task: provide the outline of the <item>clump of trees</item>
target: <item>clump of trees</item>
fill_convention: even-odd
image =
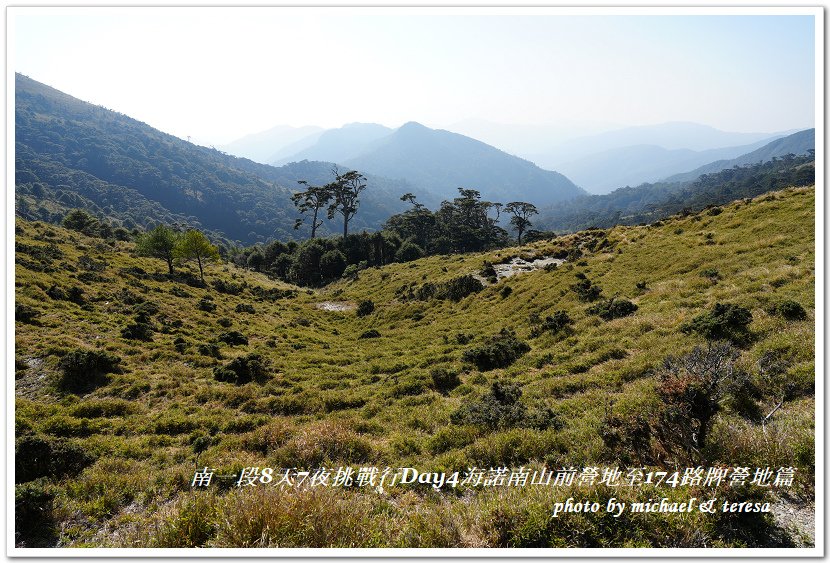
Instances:
[[[530,217],[538,212],[533,205],[523,202],[512,202],[506,205],[482,200],[479,191],[459,187],[459,196],[450,201],[444,201],[436,212],[430,211],[409,192],[400,198],[413,205],[408,211],[390,217],[379,232],[371,233],[349,234],[349,225],[359,208],[360,196],[366,188],[366,178],[356,171],[341,173],[336,167],[332,172],[335,180],[323,186],[314,186],[304,179],[298,182],[304,189],[291,197],[301,216],[295,223],[295,230],[306,224],[310,225],[310,238],[302,242],[271,241],[267,244],[234,250],[232,258],[235,264],[265,273],[272,277],[303,286],[319,286],[341,278],[356,279],[360,270],[370,267],[415,260],[430,255],[479,251],[506,246],[511,242],[507,231],[498,226],[501,209],[513,215],[510,222],[516,231],[520,243],[531,224]],[[318,230],[323,224],[322,214],[324,210],[329,220],[339,215],[343,222],[342,237],[319,238]]]
[[[204,275],[203,266],[208,263],[218,261],[220,257],[218,248],[212,244],[202,232],[193,229],[180,233],[165,225],[159,225],[150,231],[138,237],[136,244],[136,251],[139,255],[157,258],[165,261],[168,266],[169,274],[174,276],[174,262],[179,263],[191,261],[196,261],[199,268],[201,282],[204,283]]]

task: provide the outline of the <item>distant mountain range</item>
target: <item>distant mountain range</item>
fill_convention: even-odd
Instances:
[[[293,161],[310,160],[333,162],[344,164],[351,159],[357,157],[376,141],[391,134],[394,130],[377,124],[367,123],[352,123],[337,129],[327,130],[321,133],[311,145],[295,153],[283,156],[268,163],[278,165]],[[297,146],[295,144],[280,152],[284,153]]]
[[[285,240],[306,235],[292,229],[297,214],[290,198],[301,178],[317,185],[331,181],[333,163],[301,162],[278,168],[256,163],[184,141],[123,115],[89,104],[19,74],[15,78],[15,192],[17,213],[27,218],[57,222],[72,208],[82,208],[129,228],[151,226],[160,222],[200,228],[225,241],[251,244],[277,238]],[[369,187],[362,196],[360,209],[352,224],[354,229],[378,229],[389,216],[407,207],[399,198],[402,193],[415,192],[423,202],[437,206],[438,198],[403,181],[385,179],[367,174]],[[328,232],[339,232],[338,225]]]
[[[672,122],[654,125],[608,129],[610,124],[564,121],[558,125],[533,125],[501,124],[478,120],[464,120],[449,128],[471,140],[482,140],[497,148],[509,150],[522,160],[537,164],[536,168],[557,172],[590,193],[606,193],[618,187],[656,181],[668,176],[685,172],[715,161],[733,159],[794,131],[775,133],[742,133],[722,131],[706,125],[686,122]],[[351,124],[340,128],[312,134],[296,142],[278,147],[276,141],[260,152],[280,155],[267,162],[278,165],[306,159],[336,162],[345,166],[370,165],[375,173],[408,179],[412,183],[438,192],[444,197],[451,196],[446,185],[480,179],[450,174],[429,162],[399,161],[397,157],[389,159],[398,149],[384,148],[383,144],[401,141],[391,136],[396,131],[377,124]],[[441,145],[443,151],[447,149],[446,139],[435,133],[433,138],[422,138],[420,142],[430,145]],[[514,193],[515,180],[511,178],[502,193]],[[545,192],[545,188],[530,190],[529,200],[539,196],[538,191]],[[459,160],[464,163],[467,151],[459,147]],[[376,151],[384,155],[384,163],[370,155]],[[573,136],[578,132],[599,131],[591,135]],[[516,168],[506,163],[505,154],[499,157],[507,168]],[[482,191],[498,194],[497,190],[484,187]],[[442,151],[440,163],[448,160]]]
[[[431,129],[411,121],[367,146],[361,155],[344,161],[345,166],[387,177],[404,179],[417,186],[422,186],[445,198],[455,197],[458,187],[471,188],[480,191],[484,199],[502,202],[521,200],[544,205],[566,200],[584,194],[574,183],[559,173],[542,169],[530,162],[508,154],[479,141],[448,131]]]
[[[535,222],[536,227],[557,231],[576,231],[594,226],[607,227],[619,224],[647,223],[686,210],[698,210],[707,206],[720,205],[741,198],[754,197],[766,192],[790,186],[806,186],[815,184],[814,143],[815,129],[809,129],[771,142],[758,149],[736,159],[719,161],[685,174],[677,175],[659,182],[619,188],[607,194],[585,196],[543,209]]]
[[[730,168],[763,162],[790,154],[803,155],[815,150],[815,129],[808,129],[773,141],[755,150],[734,158],[726,160],[719,160],[699,167],[689,172],[678,174],[665,178],[664,182],[678,182],[691,181],[704,174],[709,174]]]
[[[815,149],[815,131],[810,129],[765,143],[751,139],[756,134],[732,134],[690,124],[634,129],[626,135],[618,131],[596,135],[585,147],[607,147],[601,156],[583,157],[583,170],[599,178],[633,178],[662,173],[663,182],[619,190],[596,200],[565,176],[469,137],[411,122],[393,130],[376,124],[352,124],[336,130],[321,131],[316,128],[276,128],[235,143],[236,150],[261,150],[260,142],[284,144],[267,148],[277,155],[301,147],[285,165],[275,167],[186,142],[126,116],[83,102],[19,74],[15,78],[15,197],[17,214],[27,218],[57,222],[72,208],[82,208],[129,228],[146,227],[161,222],[200,228],[231,244],[246,244],[305,236],[292,229],[297,213],[289,197],[299,189],[298,179],[318,186],[331,181],[333,168],[358,170],[367,177],[369,188],[362,194],[360,210],[351,224],[352,231],[379,229],[389,216],[406,208],[399,196],[410,191],[431,209],[456,196],[458,188],[477,189],[485,200],[498,202],[527,201],[547,210],[534,222],[558,229],[591,225],[599,216],[606,225],[618,219],[655,216],[643,206],[682,210],[685,198],[702,206],[733,194],[752,193],[791,177],[801,182],[810,180],[805,160],[776,180],[768,168],[758,168],[764,181],[752,186],[754,172],[740,171],[744,184],[726,189],[704,182],[705,192],[687,189],[699,176]],[[698,147],[727,140],[751,142],[726,148],[676,148],[681,130],[689,132],[689,143]],[[626,142],[651,132],[667,145],[607,146]],[[325,225],[320,233],[338,232],[338,225]]]
[[[266,131],[249,135],[218,148],[235,156],[246,158],[261,163],[273,163],[281,158],[281,154],[273,147],[291,147],[291,155],[313,144],[325,130],[315,126],[294,127],[286,126],[277,126]]]
[[[625,186],[635,186],[645,182],[654,182],[683,170],[689,170],[717,160],[730,159],[752,151],[767,144],[769,140],[765,139],[748,145],[711,149],[700,151],[688,149],[668,149],[655,145],[635,145],[612,149],[589,155],[567,163],[560,164],[558,168],[571,179],[591,193],[606,193],[614,189]]]

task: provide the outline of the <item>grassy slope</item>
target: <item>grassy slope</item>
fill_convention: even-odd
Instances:
[[[166,271],[163,262],[131,256],[128,242],[114,247],[53,226],[17,221],[17,243],[40,246],[51,240],[63,251],[52,272],[34,272],[21,265],[33,257],[17,251],[16,300],[41,311],[40,325],[16,323],[17,433],[42,433],[82,445],[99,459],[75,478],[52,481],[43,486],[55,493],[55,536],[68,545],[620,545],[738,545],[752,541],[727,535],[698,517],[660,517],[658,526],[592,521],[574,516],[552,527],[547,516],[550,504],[562,491],[491,491],[466,500],[400,491],[384,497],[333,491],[288,495],[272,488],[223,494],[189,492],[189,483],[197,463],[230,473],[244,466],[306,467],[347,462],[432,469],[546,463],[550,466],[605,464],[599,428],[612,400],[615,413],[652,412],[657,402],[651,370],[668,355],[679,355],[704,341],[680,332],[679,326],[720,300],[751,308],[754,342],[743,350],[739,363],[752,374],[763,352],[780,349],[791,359],[787,377],[803,390],[768,423],[766,432],[727,410],[720,415],[711,440],[712,457],[728,464],[800,466],[799,494],[811,496],[809,459],[813,448],[814,294],[814,190],[798,188],[723,207],[723,212],[670,219],[661,225],[579,233],[551,241],[480,255],[436,257],[361,272],[358,281],[341,281],[318,292],[300,290],[296,297],[265,301],[252,294],[251,287],[286,288],[262,276],[221,264],[207,268],[207,279],[248,284],[239,296],[163,280],[141,279],[121,269],[138,267],[152,274]],[[518,254],[543,254],[607,238],[608,245],[552,272],[538,271],[511,278],[460,301],[398,301],[394,291],[405,284],[441,281],[480,270],[484,260],[499,261]],[[449,417],[461,404],[484,393],[496,378],[521,382],[526,405],[552,407],[566,423],[562,430],[510,429],[493,433],[449,425]],[[102,348],[121,356],[123,371],[85,397],[61,392],[56,386],[59,356],[74,348]],[[481,373],[461,361],[461,353],[505,327],[514,329],[533,349],[509,368]],[[640,307],[633,316],[606,322],[589,313],[570,288],[578,271],[602,287],[603,295],[629,298]],[[214,381],[212,367],[254,350],[268,358],[272,379],[240,386]],[[158,305],[152,342],[125,340],[119,332],[134,317],[127,292]],[[530,314],[550,315],[564,309],[575,321],[571,335],[530,337]],[[197,344],[212,342],[225,330],[239,330],[249,338],[248,346],[220,345],[223,360],[200,355]],[[102,281],[83,283],[64,264],[77,266],[80,255],[107,262]],[[367,316],[318,310],[321,300],[357,302],[366,298],[375,302],[375,312]],[[431,389],[430,370],[438,366],[460,372],[462,384],[445,396]],[[768,314],[770,305],[791,298],[807,308],[809,320],[793,322]],[[44,293],[51,286],[83,286],[88,305],[52,300]],[[120,404],[123,415],[93,417],[82,405],[86,405]],[[197,460],[191,443],[202,435],[212,435],[213,443]],[[302,515],[327,514],[325,525],[301,525]],[[207,295],[218,305],[215,312],[200,311],[196,304]],[[246,506],[261,516],[259,525],[239,516]],[[366,513],[346,529],[335,523],[356,513]],[[184,354],[173,349],[176,336],[189,343]],[[760,399],[763,413],[775,405],[767,393]],[[235,312],[241,303],[254,305],[256,314]],[[362,341],[360,334],[375,328],[381,337]],[[716,282],[700,274],[711,267],[720,273]],[[459,332],[473,337],[469,344],[457,344]],[[219,318],[231,319],[229,329],[218,325]]]

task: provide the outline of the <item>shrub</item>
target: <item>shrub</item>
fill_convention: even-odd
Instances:
[[[670,452],[682,451],[686,453],[692,461],[700,461],[701,451],[705,445],[714,416],[719,412],[723,400],[729,395],[742,394],[748,376],[734,365],[740,353],[728,343],[710,343],[707,348],[695,347],[691,353],[679,358],[668,356],[657,373],[657,393],[663,403],[655,430],[664,446]]]
[[[624,317],[632,314],[638,309],[637,305],[626,299],[618,299],[612,297],[611,299],[602,301],[589,308],[588,313],[597,315],[605,321],[609,321],[618,318]]]
[[[700,272],[700,276],[708,279],[714,282],[722,278],[718,270],[714,268],[706,268]]]
[[[17,303],[15,306],[15,319],[16,321],[28,324],[34,324],[36,320],[41,314],[39,310],[21,303]]]
[[[605,447],[602,455],[609,461],[618,461],[626,466],[632,466],[636,464],[648,464],[654,461],[651,455],[651,426],[647,417],[642,414],[637,414],[625,417],[613,414],[609,412],[603,420],[600,427],[600,434]]]
[[[232,360],[224,366],[217,366],[214,370],[214,378],[218,381],[238,384],[242,384],[254,381],[261,381],[267,378],[267,372],[265,363],[261,355],[256,353],[251,353],[244,356],[238,357]]]
[[[42,477],[52,477],[57,478],[76,475],[93,462],[94,458],[85,452],[83,448],[65,440],[57,439],[50,439],[37,435],[29,435],[17,439],[15,445],[15,483],[27,482]]]
[[[482,270],[478,273],[483,277],[490,283],[495,283],[498,281],[497,272],[491,262],[485,261],[483,265]]]
[[[602,291],[600,287],[594,284],[582,273],[578,273],[576,275],[578,282],[571,286],[571,288],[577,295],[580,300],[586,302],[594,301],[600,297]]]
[[[116,355],[101,351],[77,349],[68,353],[59,361],[58,366],[62,374],[60,385],[65,389],[73,391],[82,391],[107,382],[106,374],[116,372],[121,359]]]
[[[202,343],[197,345],[197,350],[201,355],[216,358],[221,360],[221,353],[219,348],[216,343]]]
[[[66,300],[67,298],[66,293],[63,289],[56,285],[51,285],[45,292],[47,296],[54,300]]]
[[[370,314],[374,311],[375,307],[373,301],[369,300],[360,301],[357,307],[356,313],[358,317],[362,317],[366,316]]]
[[[430,371],[430,375],[433,386],[436,390],[442,393],[447,393],[461,384],[461,382],[457,372],[447,370],[443,368],[435,368]]]
[[[436,298],[441,299],[448,299],[456,302],[472,294],[483,290],[484,287],[481,281],[471,275],[465,275],[450,280],[439,285],[435,294]]]
[[[359,270],[356,264],[349,264],[344,270],[342,276],[343,279],[348,279],[354,281],[358,280],[359,274]]]
[[[121,331],[121,336],[126,339],[131,339],[145,341],[152,341],[154,331],[153,326],[145,322],[137,322],[126,325]]]
[[[244,289],[245,285],[226,281],[222,279],[217,279],[212,282],[213,287],[219,292],[225,294],[235,295],[239,295]]]
[[[749,309],[733,304],[716,303],[710,312],[703,313],[682,326],[681,330],[686,333],[696,332],[708,340],[722,340],[741,341],[748,337],[748,326],[752,320],[752,315]]]
[[[538,407],[528,408],[521,400],[522,392],[520,386],[515,383],[497,381],[492,384],[489,392],[479,399],[467,400],[451,415],[450,420],[455,424],[483,427],[492,430],[497,430],[516,427],[543,430],[552,429],[559,430],[565,427],[560,415],[547,407]]]
[[[456,343],[460,345],[465,345],[469,343],[469,342],[473,340],[473,335],[462,333],[457,333],[455,337]]]
[[[772,314],[780,316],[788,320],[803,320],[807,318],[807,314],[805,310],[798,302],[791,300],[784,300],[774,305],[771,309]]]
[[[225,328],[229,327],[233,324],[232,320],[226,317],[222,317],[217,320],[217,323],[221,326]]]
[[[413,242],[409,241],[405,241],[395,254],[395,262],[408,262],[416,260],[425,256],[425,251],[419,246]]]
[[[353,431],[345,427],[339,422],[327,420],[311,424],[299,430],[276,452],[275,459],[281,466],[310,469],[320,467],[325,462],[364,462],[370,459],[372,452],[371,444]]]
[[[232,346],[235,345],[247,345],[248,341],[247,337],[238,331],[229,331],[223,333],[219,335],[218,339],[219,341]]]
[[[481,346],[465,351],[462,357],[464,361],[472,363],[481,371],[488,371],[494,369],[507,367],[531,349],[527,344],[516,337],[515,330],[502,329],[499,334],[491,337]]]
[[[235,311],[238,313],[249,313],[254,314],[255,310],[253,306],[249,304],[243,303],[241,303],[236,305]]]
[[[365,339],[378,338],[382,335],[378,331],[374,329],[370,329],[362,333],[358,338],[361,339]]]
[[[511,286],[504,286],[499,292],[502,298],[506,298],[511,295],[513,291]]]
[[[76,286],[72,286],[67,290],[66,297],[67,300],[73,303],[80,305],[84,304],[85,300],[83,296],[84,292],[82,288]]]
[[[53,517],[53,506],[54,494],[49,490],[44,482],[33,482],[15,486],[15,542],[18,547],[47,547],[52,543],[55,530],[55,525]]]
[[[198,302],[197,307],[200,310],[208,312],[212,312],[216,310],[216,305],[210,297],[204,297]]]
[[[550,332],[555,334],[565,329],[573,323],[573,321],[565,311],[556,311],[551,315],[547,316],[543,321],[539,319],[537,322],[538,317],[531,319],[531,323],[537,325],[532,328],[531,336],[536,337],[546,332]]]

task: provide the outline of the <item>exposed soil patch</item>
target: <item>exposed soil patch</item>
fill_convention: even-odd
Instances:
[[[346,302],[325,301],[317,304],[316,305],[317,308],[325,311],[336,312],[345,312],[350,311],[356,309],[356,305],[352,303]]]
[[[557,266],[561,265],[566,260],[548,257],[537,259],[529,262],[518,257],[514,257],[510,262],[502,264],[494,264],[498,280],[518,274],[545,268],[547,266],[554,264]]]
[[[566,260],[550,257],[546,257],[540,258],[530,261],[525,260],[519,257],[514,257],[509,262],[492,265],[496,273],[497,281],[519,274],[541,269],[551,265],[560,266]],[[488,280],[479,274],[474,274],[475,277],[487,285]]]

